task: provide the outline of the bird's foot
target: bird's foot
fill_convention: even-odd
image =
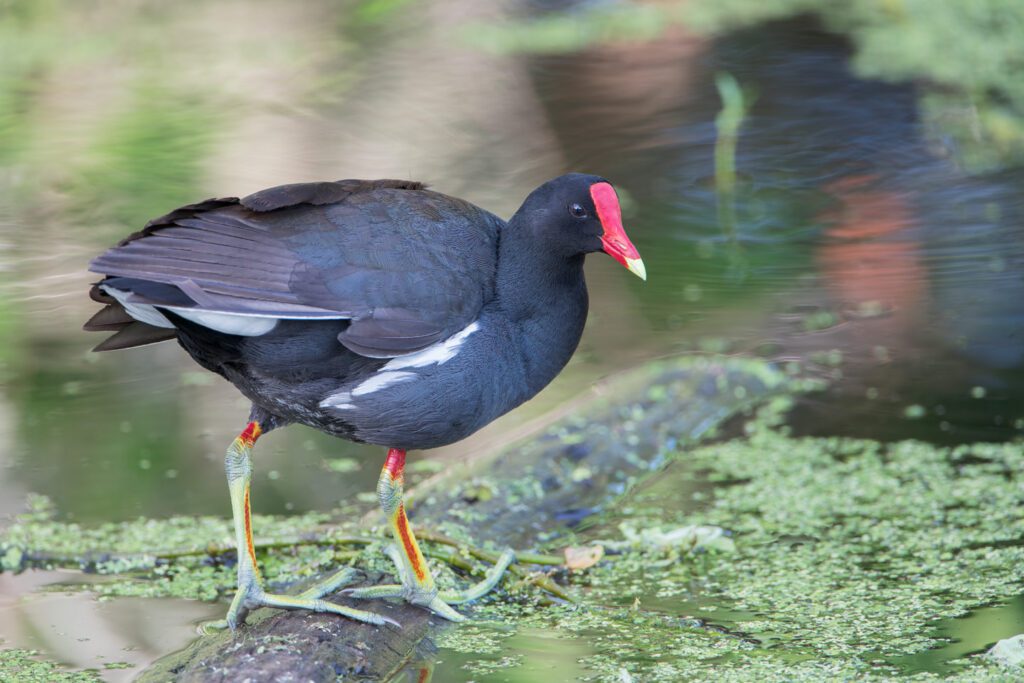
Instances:
[[[261,579],[255,575],[241,582],[229,609],[226,618],[201,624],[199,629],[202,634],[229,628],[233,631],[243,623],[251,610],[260,607],[270,607],[282,609],[299,609],[337,614],[361,622],[377,625],[391,624],[397,627],[399,624],[393,620],[378,614],[326,601],[323,597],[354,581],[359,572],[345,567],[329,577],[297,595],[284,595],[265,592]]]
[[[466,617],[455,610],[451,605],[465,603],[478,599],[493,590],[500,582],[506,570],[516,559],[514,551],[508,548],[503,552],[496,563],[487,573],[484,579],[470,587],[461,591],[439,591],[436,587],[424,588],[411,579],[404,557],[396,547],[390,546],[386,549],[404,583],[400,585],[392,584],[346,589],[343,593],[350,597],[361,599],[384,598],[401,598],[412,604],[424,607],[434,613],[450,621],[457,622],[465,621]]]

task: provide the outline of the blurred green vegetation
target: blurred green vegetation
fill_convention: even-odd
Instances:
[[[358,23],[372,24],[390,20],[412,2],[412,0],[360,0],[354,8],[353,17]]]
[[[163,84],[143,82],[132,89],[131,98],[123,111],[105,121],[88,149],[76,160],[79,166],[67,188],[72,210],[82,221],[116,223],[115,234],[144,225],[154,214],[196,201],[204,195],[203,173],[216,128],[215,113],[199,94],[176,91]]]
[[[1024,79],[1019,77],[1024,58],[1024,4],[1016,0],[853,0],[841,3],[816,0],[672,0],[658,4],[624,3],[588,5],[580,9],[502,25],[472,26],[465,37],[473,44],[492,51],[573,52],[595,44],[644,41],[659,37],[670,27],[683,26],[702,35],[713,36],[764,22],[808,15],[816,17],[825,29],[848,37],[853,45],[852,67],[859,76],[893,82],[917,82],[923,85],[919,106],[938,143],[950,147],[965,168],[976,172],[1024,162]]]
[[[16,212],[26,203],[39,200],[39,193],[49,185],[64,195],[58,206],[73,225],[117,224],[106,236],[143,225],[155,212],[195,200],[202,184],[200,170],[206,159],[205,150],[218,128],[207,104],[210,92],[190,86],[167,65],[161,48],[152,40],[166,25],[168,17],[156,7],[138,6],[133,12],[146,15],[152,23],[143,31],[124,31],[119,23],[108,23],[88,14],[91,7],[57,0],[30,2],[11,0],[0,4],[0,169],[10,167],[17,172],[13,184],[25,190],[5,197]],[[58,112],[71,105],[76,126],[85,123],[87,133],[63,143],[53,138],[69,131],[47,124],[54,114],[55,105]],[[89,73],[135,81],[135,85],[108,92],[91,93]],[[79,90],[70,93],[82,103],[53,101],[54,83],[83,79]],[[95,120],[87,114],[98,109],[109,112]]]
[[[51,34],[43,38],[33,35],[27,29],[38,22],[48,21],[52,17],[54,2],[43,0],[39,2],[18,2],[7,0],[0,3],[0,168],[13,162],[23,150],[30,130],[36,95],[38,79],[45,75],[48,56],[57,52],[59,41]]]
[[[475,24],[465,27],[464,39],[479,48],[498,53],[513,52],[570,53],[599,43],[647,40],[659,37],[667,26],[680,20],[681,8],[671,4],[653,5],[626,2],[590,5],[566,12],[554,12],[532,19],[496,24]]]

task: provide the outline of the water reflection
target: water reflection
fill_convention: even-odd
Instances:
[[[945,442],[1009,438],[1024,431],[1024,296],[1019,296],[1024,268],[1019,171],[970,177],[928,139],[917,117],[914,88],[859,80],[850,73],[847,46],[802,20],[736,34],[713,43],[671,34],[633,48],[598,48],[567,56],[535,58],[533,78],[567,156],[612,177],[624,177],[638,209],[630,228],[650,256],[653,287],[631,292],[664,348],[679,348],[704,335],[726,334],[734,347],[751,349],[768,340],[780,357],[809,357],[835,348],[842,353],[841,369],[822,370],[843,379],[829,395],[809,400],[798,413],[796,423],[821,434],[849,433],[880,438],[916,437]],[[725,234],[719,226],[713,177],[714,117],[720,105],[713,79],[722,71],[734,75],[753,102],[738,145],[737,237]],[[647,83],[646,97],[636,99],[638,86]]]
[[[931,672],[948,675],[957,673],[961,665],[957,661],[967,656],[984,652],[995,642],[1018,632],[1020,623],[1024,620],[1024,596],[1020,596],[1003,605],[984,607],[961,618],[940,623],[936,629],[936,636],[948,640],[948,644],[936,649],[901,658],[892,662],[908,673]]]
[[[75,667],[101,670],[105,681],[112,683],[131,680],[147,664],[168,651],[184,646],[195,637],[195,622],[211,618],[220,611],[218,606],[195,602],[130,598],[97,603],[95,596],[86,592],[61,592],[61,583],[81,582],[82,576],[71,572],[34,572],[17,576],[0,575],[0,629],[4,647],[38,650]]]

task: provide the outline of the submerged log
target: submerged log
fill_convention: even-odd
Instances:
[[[793,388],[783,375],[762,363],[748,360],[697,358],[656,363],[603,382],[568,415],[529,439],[488,456],[447,470],[413,491],[411,508],[418,523],[456,522],[467,531],[523,549],[597,512],[629,488],[658,470],[670,455],[704,437],[730,417]],[[402,628],[370,626],[330,615],[260,609],[234,634],[226,632],[200,638],[183,651],[162,658],[140,676],[141,681],[215,682],[228,681],[334,681],[355,676],[387,681],[410,662],[442,620],[413,606],[382,601],[352,601],[336,594],[328,599],[376,611],[400,623]],[[366,583],[378,583],[382,577],[373,576]]]

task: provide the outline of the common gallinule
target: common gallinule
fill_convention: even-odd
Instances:
[[[348,180],[278,186],[241,198],[212,199],[180,208],[155,220],[91,262],[90,269],[106,277],[91,288],[92,299],[107,305],[86,323],[85,330],[116,331],[95,350],[122,349],[175,338],[197,363],[232,382],[252,403],[248,424],[227,450],[226,465],[238,552],[238,589],[223,624],[235,628],[253,607],[267,606],[332,612],[377,625],[388,620],[379,615],[322,600],[348,576],[342,571],[297,597],[266,593],[257,567],[250,521],[251,448],[262,433],[297,422],[342,438],[389,447],[377,489],[398,549],[392,551],[402,585],[355,589],[354,597],[402,597],[453,621],[464,618],[450,606],[487,593],[513,558],[509,552],[484,582],[461,594],[439,594],[406,517],[402,501],[405,452],[457,442],[535,395],[561,371],[578,345],[589,307],[582,263],[586,253],[604,251],[644,279],[644,264],[623,229],[617,193],[605,178],[569,173],[534,189],[508,223],[471,203],[426,189],[422,183],[397,180]]]

